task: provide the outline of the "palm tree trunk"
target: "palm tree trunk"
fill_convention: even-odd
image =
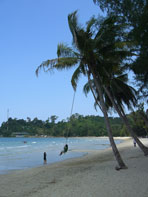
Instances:
[[[122,115],[121,111],[120,111],[118,106],[115,102],[112,96],[111,95],[109,90],[104,86],[103,87],[104,89],[111,101],[115,109],[119,115],[121,117],[127,128],[132,137],[133,137],[140,148],[144,153],[145,156],[148,155],[148,148],[144,146],[141,142],[137,137],[130,125],[128,120],[124,112]]]
[[[127,167],[123,161],[117,148],[113,138],[111,127],[109,121],[106,107],[104,101],[102,92],[101,87],[101,83],[98,82],[101,82],[97,79],[96,78],[96,77],[93,71],[92,72],[92,73],[94,80],[98,93],[98,94],[100,98],[101,108],[104,115],[105,124],[107,129],[110,142],[114,155],[118,164],[121,170],[122,169],[127,169]]]
[[[96,96],[93,90],[91,82],[89,73],[87,73],[88,78],[88,82],[92,93],[97,105],[98,105],[100,109],[102,112],[103,113],[101,105],[98,103]]]

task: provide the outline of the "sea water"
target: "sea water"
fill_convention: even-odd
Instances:
[[[48,164],[61,161],[66,159],[83,156],[83,155],[87,153],[87,150],[99,150],[108,148],[110,145],[109,140],[106,138],[98,138],[88,137],[80,138],[74,137],[76,138],[68,138],[67,142],[65,138],[56,138],[52,137],[50,138],[0,138],[0,174],[9,172],[12,170],[16,170],[30,168],[39,166],[43,165],[43,153],[46,152],[47,154],[47,164]],[[68,143],[69,149],[69,151],[61,156],[59,156],[59,154],[63,149],[63,148],[66,143]],[[120,140],[116,140],[116,143],[120,143],[122,141]],[[71,151],[74,150],[76,151]]]

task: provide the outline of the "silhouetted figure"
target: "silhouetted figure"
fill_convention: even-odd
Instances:
[[[45,151],[43,155],[44,163],[45,165],[47,162],[47,155]]]
[[[68,147],[67,143],[64,147],[63,151],[61,151],[59,155],[62,155],[64,152],[64,154],[68,151]]]

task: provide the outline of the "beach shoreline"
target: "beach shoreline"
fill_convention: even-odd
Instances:
[[[148,189],[147,185],[148,179],[148,170],[147,165],[148,161],[148,157],[145,157],[142,151],[137,147],[133,147],[133,142],[131,138],[117,138],[123,140],[123,142],[117,145],[121,155],[128,168],[127,170],[116,171],[115,167],[117,164],[114,157],[112,152],[111,147],[105,150],[101,150],[87,151],[89,153],[86,155],[78,158],[74,158],[51,164],[25,170],[15,171],[11,173],[7,174],[0,174],[0,183],[1,187],[0,192],[0,197],[50,197],[63,197],[67,196],[74,197],[99,197],[108,197],[108,195],[112,197],[117,197],[119,196],[124,197],[128,196],[132,197],[146,197],[148,193]],[[148,138],[139,139],[148,147]]]
[[[66,138],[62,138],[57,138],[22,138],[0,138],[0,174],[12,173],[8,171],[12,171],[31,168],[42,166],[44,162],[43,159],[43,153],[46,152],[47,158],[46,163],[49,164],[57,162],[64,160],[83,156],[83,154],[86,154],[86,149],[93,150],[98,149],[104,149],[109,147],[110,145],[109,141],[107,137],[99,138],[101,137],[71,137],[66,140],[64,139]],[[66,142],[69,146],[69,150],[66,154],[62,154],[62,156],[59,156],[59,155],[63,149],[63,148]],[[120,143],[122,141],[120,140],[115,140],[116,143]]]

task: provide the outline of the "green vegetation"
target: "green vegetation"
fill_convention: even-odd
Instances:
[[[15,133],[27,133],[27,136],[52,136],[56,137],[65,136],[69,136],[73,137],[78,136],[107,136],[107,132],[104,121],[104,118],[99,116],[83,116],[79,114],[75,114],[71,116],[71,118],[66,121],[62,120],[63,121],[54,122],[57,118],[57,116],[52,116],[48,119],[45,121],[39,120],[38,118],[34,118],[32,121],[29,117],[27,120],[19,119],[15,119],[9,118],[7,122],[3,122],[0,128],[0,136],[9,137],[15,136]],[[134,113],[132,113],[128,116],[130,120],[131,124],[135,131],[137,135],[142,136],[146,136],[148,131],[148,130],[143,120],[142,121],[138,115],[138,112]],[[109,117],[109,120],[112,128],[113,136],[127,136],[128,134],[122,122],[121,118],[117,117],[115,118]],[[52,117],[56,117],[55,119]]]
[[[128,24],[129,28],[128,27],[129,34],[128,39],[134,42],[135,44],[135,49],[136,57],[129,67],[134,73],[135,80],[137,87],[138,87],[141,94],[141,97],[145,96],[147,100],[148,88],[148,65],[147,67],[148,61],[148,31],[148,1],[146,0],[119,0],[121,1],[113,0],[93,0],[100,8],[103,12],[107,12],[107,15],[111,15],[113,14],[117,16],[121,16],[122,18],[122,22]]]

